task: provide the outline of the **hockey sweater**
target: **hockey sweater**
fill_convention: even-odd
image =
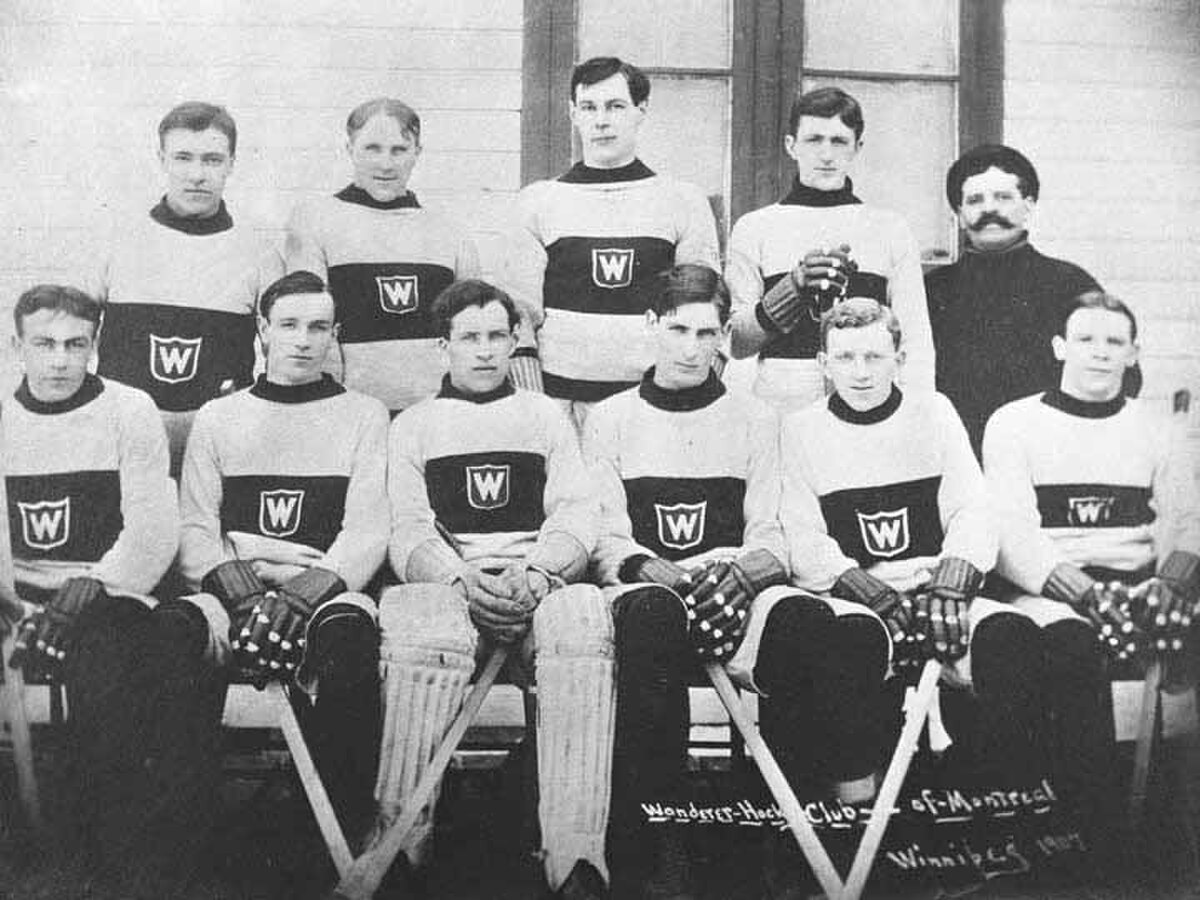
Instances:
[[[1084,402],[1055,389],[1006,404],[988,422],[983,446],[986,475],[1001,519],[1000,573],[1026,591],[1040,593],[1053,568],[1061,561],[1132,573],[1165,558],[1172,549],[1200,553],[1200,509],[1193,470],[1177,430],[1138,400],[1120,397],[1108,402]]]
[[[332,360],[332,370],[342,369],[342,381],[350,388],[380,399],[393,413],[436,393],[444,367],[429,311],[435,297],[454,280],[479,276],[480,268],[475,244],[461,227],[440,213],[421,206],[412,193],[387,203],[377,201],[352,184],[335,195],[298,204],[288,223],[284,254],[287,271],[310,270],[326,279],[338,312],[340,365]]]
[[[917,246],[907,223],[895,212],[861,203],[848,187],[833,194],[837,205],[813,205],[830,202],[796,182],[791,192],[780,201],[742,216],[732,230],[725,276],[733,299],[734,350],[741,336],[770,331],[759,310],[760,299],[782,278],[786,277],[809,251],[847,244],[859,268],[848,287],[847,296],[867,296],[892,307],[901,323],[908,360],[904,382],[911,390],[932,391],[934,380],[933,344]],[[815,359],[820,348],[819,311],[813,309],[789,334],[774,333],[759,352],[759,379],[756,389],[762,396],[786,398],[794,405],[823,400],[824,390]]]
[[[596,542],[598,506],[585,473],[574,428],[556,402],[540,394],[514,389],[508,382],[489,394],[466,394],[457,390],[446,376],[439,394],[403,412],[392,423],[389,441],[389,489],[393,519],[390,557],[394,571],[403,581],[452,583],[466,562],[480,568],[503,568],[521,559],[555,573],[580,573]]]
[[[594,402],[637,384],[654,357],[642,319],[650,303],[644,292],[648,280],[677,264],[696,264],[719,270],[718,245],[713,215],[705,197],[697,187],[658,175],[637,159],[625,167],[598,170],[579,163],[557,180],[536,182],[523,189],[518,199],[518,221],[509,244],[504,284],[539,329],[538,342],[546,391],[553,397]]]
[[[827,591],[844,572],[857,565],[901,590],[909,590],[944,556],[964,559],[983,573],[994,567],[998,540],[991,519],[984,479],[957,414],[944,396],[934,393],[909,396],[894,388],[889,399],[871,411],[855,412],[835,393],[829,400],[783,418],[780,455],[784,461],[781,518],[790,549],[795,585],[810,590]]]
[[[682,561],[724,549],[766,549],[786,566],[787,554],[778,512],[780,487],[778,421],[774,411],[752,398],[732,397],[713,373],[701,386],[672,392],[656,385],[652,368],[639,386],[603,401],[592,410],[585,423],[584,455],[602,503],[603,530],[595,555],[597,574],[604,584],[618,583],[621,563],[638,554]]]
[[[234,558],[326,568],[340,575],[350,591],[362,589],[384,560],[390,523],[386,495],[386,411],[377,400],[343,388],[327,375],[320,381],[298,386],[278,385],[261,376],[253,387],[206,404],[197,414],[185,457],[181,493],[182,528],[179,560],[184,577],[195,586],[216,565]]]
[[[110,594],[145,596],[164,575],[176,552],[179,524],[175,487],[168,477],[168,453],[164,430],[152,400],[143,392],[90,374],[74,397],[50,404],[35,400],[24,381],[4,407],[3,456],[10,536],[17,583],[53,592],[69,577],[86,576],[102,581]]]

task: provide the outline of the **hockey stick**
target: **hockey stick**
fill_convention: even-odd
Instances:
[[[942,662],[931,659],[925,662],[915,696],[906,711],[905,724],[871,812],[871,817],[861,840],[844,887],[840,894],[841,900],[858,900],[864,889],[897,798],[918,745],[919,738],[937,695],[938,683],[942,668]]]
[[[722,663],[705,663],[706,672],[759,769],[770,791],[827,897],[834,898],[842,896],[843,885],[835,868],[775,759],[759,732],[758,728],[746,711]]]
[[[1135,749],[1134,768],[1131,782],[1128,811],[1132,827],[1139,824],[1145,805],[1148,779],[1158,722],[1158,716],[1161,699],[1160,691],[1164,665],[1160,659],[1155,659],[1149,666],[1143,684]]]
[[[445,734],[437,751],[416,785],[399,817],[383,832],[375,843],[354,860],[346,872],[339,871],[341,879],[333,895],[338,900],[369,900],[372,896],[403,846],[426,804],[433,795],[460,742],[477,715],[509,652],[508,646],[500,645],[493,650],[484,669],[470,690],[457,716]]]
[[[339,823],[338,819],[305,740],[285,687],[278,681],[268,682],[266,690],[275,702],[279,715],[279,723],[298,775],[319,828],[340,877],[344,876],[353,863],[354,859]]]

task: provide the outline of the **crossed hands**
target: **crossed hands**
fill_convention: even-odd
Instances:
[[[518,561],[500,573],[491,574],[469,565],[455,584],[466,599],[471,620],[481,632],[499,644],[515,644],[523,640],[531,625],[534,611],[554,586],[544,572]]]

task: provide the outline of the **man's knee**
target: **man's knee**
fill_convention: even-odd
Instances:
[[[466,601],[449,585],[418,583],[395,586],[385,591],[380,601],[381,655],[384,661],[422,662],[429,665],[473,666],[478,635],[469,618]]]
[[[612,614],[617,645],[624,645],[633,640],[643,643],[669,641],[686,634],[687,622],[684,606],[678,595],[667,587],[647,584],[634,587],[624,592],[613,601]]]
[[[538,655],[613,658],[613,625],[611,611],[600,590],[593,585],[575,584],[551,592],[542,600],[534,614],[533,625],[535,647]]]
[[[1035,622],[1027,616],[1011,612],[988,614],[973,630],[970,642],[972,679],[978,691],[986,693],[992,686],[1013,689],[1022,685],[1028,690],[1034,690],[1044,682],[1045,635]]]

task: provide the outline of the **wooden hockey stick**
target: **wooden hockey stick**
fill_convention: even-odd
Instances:
[[[1131,826],[1138,825],[1144,811],[1149,773],[1158,724],[1158,716],[1161,700],[1160,690],[1163,674],[1163,662],[1156,658],[1150,665],[1144,680],[1138,722],[1138,729],[1135,748],[1134,767],[1131,783],[1128,808]]]
[[[705,663],[705,669],[708,676],[752,756],[794,836],[826,895],[831,898],[842,896],[843,885],[834,866],[760,732],[743,705],[722,663]]]
[[[483,671],[470,690],[457,716],[445,734],[439,747],[411,794],[404,809],[396,820],[384,831],[373,845],[356,858],[346,872],[339,871],[341,879],[332,897],[342,900],[367,900],[371,898],[410,834],[426,804],[433,795],[460,742],[477,715],[486,696],[508,656],[509,648],[501,644],[493,650]]]
[[[930,659],[925,662],[913,702],[908,706],[904,727],[872,809],[871,817],[861,840],[844,887],[839,896],[844,900],[858,900],[864,889],[897,798],[918,745],[919,738],[936,697],[942,666],[941,662]]]

